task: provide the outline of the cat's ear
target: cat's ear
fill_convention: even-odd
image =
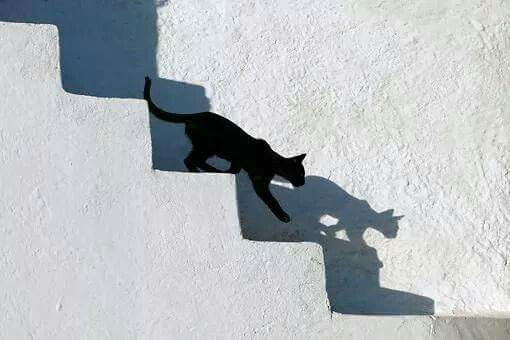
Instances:
[[[303,154],[290,158],[294,161],[298,163],[301,163],[304,159],[306,156],[306,154]]]
[[[397,216],[393,216],[394,212],[394,209],[391,209],[384,211],[380,213],[382,215],[386,217],[390,217],[394,219],[395,220],[399,220],[403,218],[405,216],[403,215]]]

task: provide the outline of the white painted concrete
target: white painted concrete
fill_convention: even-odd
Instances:
[[[379,317],[328,315],[324,244],[260,242],[244,241],[240,235],[236,203],[240,204],[243,232],[264,239],[268,224],[249,231],[254,215],[261,210],[260,221],[270,222],[260,206],[242,205],[252,200],[243,183],[228,176],[163,173],[151,170],[148,114],[142,101],[94,98],[67,94],[61,89],[57,33],[53,27],[0,24],[0,85],[2,91],[0,137],[2,141],[0,176],[1,284],[0,329],[1,338],[216,338],[347,337],[359,339],[469,339],[509,337],[507,319],[434,319],[426,317]],[[385,266],[376,275],[381,287],[434,298],[436,314],[504,315],[508,310],[507,229],[508,176],[497,169],[507,169],[506,138],[502,132],[509,120],[502,102],[492,103],[481,94],[474,105],[486,114],[482,117],[473,112],[463,124],[448,124],[465,146],[448,151],[447,142],[418,120],[425,111],[416,112],[413,134],[431,137],[428,144],[409,143],[410,123],[399,128],[407,153],[384,153],[399,139],[388,136],[395,132],[381,120],[387,109],[370,88],[360,91],[372,105],[354,115],[344,100],[320,100],[315,112],[317,125],[307,119],[302,105],[293,112],[280,96],[290,91],[278,88],[294,78],[265,60],[280,54],[266,49],[265,38],[253,41],[261,56],[248,73],[256,78],[243,82],[243,72],[232,63],[210,68],[210,80],[193,78],[207,73],[206,60],[214,47],[225,59],[229,52],[242,59],[251,42],[239,38],[237,45],[227,39],[218,46],[199,44],[204,48],[189,65],[188,78],[168,75],[170,64],[163,64],[164,44],[160,43],[160,76],[206,85],[213,109],[232,118],[255,134],[269,139],[277,150],[290,154],[308,147],[310,173],[329,178],[343,188],[327,184],[322,202],[339,195],[362,211],[357,217],[395,207],[395,215],[404,214],[397,237],[390,240],[367,230],[365,253]],[[170,14],[201,32],[210,32],[205,25],[255,12],[252,30],[274,34],[271,22],[285,28],[294,26],[282,24],[279,16],[263,19],[268,7],[259,8],[261,12],[235,11],[224,4],[217,10],[192,1],[180,12],[171,4],[160,8],[160,20],[169,20]],[[277,225],[270,235],[274,241],[293,241],[292,232],[308,230],[306,222],[322,216],[308,215],[303,206],[316,213],[318,204],[306,206],[306,191],[291,193],[278,191],[294,215],[293,225]],[[159,24],[159,40],[176,39],[175,58],[184,58],[178,47],[208,40],[200,35],[180,40],[181,32]],[[307,101],[315,83],[303,75],[294,88],[305,93],[293,98]],[[306,8],[319,18],[322,9],[297,6],[268,12],[296,15]],[[508,74],[488,68],[504,77],[499,81],[479,75],[490,87],[505,86]],[[329,111],[347,115],[334,131]],[[495,163],[491,178],[472,169]],[[408,176],[413,185],[399,186],[393,175]],[[456,200],[436,190],[450,183]],[[464,166],[453,182],[451,163]],[[333,59],[318,59],[310,67],[322,68]],[[472,128],[472,119],[481,124],[500,123],[477,130]],[[477,220],[486,218],[486,229],[475,229]],[[323,138],[344,136],[346,145]],[[494,37],[505,49],[508,41],[494,33]],[[334,237],[341,240],[349,236],[340,230]],[[432,122],[436,120],[439,111],[432,110]],[[504,22],[492,28],[503,31]],[[118,90],[130,97],[125,87]],[[486,133],[493,137],[485,143]],[[377,140],[387,143],[377,147]],[[377,20],[366,25],[379,25]]]
[[[213,110],[228,117],[254,135],[267,139],[284,156],[307,152],[305,163],[308,173],[314,176],[315,187],[306,186],[291,194],[273,188],[294,218],[292,225],[281,225],[261,206],[243,181],[239,182],[240,212],[246,234],[253,239],[282,241],[299,231],[313,233],[322,212],[341,220],[336,229],[355,229],[341,221],[351,217],[343,201],[335,202],[343,193],[368,203],[373,213],[392,209],[401,216],[397,238],[389,239],[370,228],[363,235],[371,260],[380,261],[380,287],[426,296],[434,300],[435,314],[446,315],[496,314],[510,312],[510,265],[510,174],[510,115],[509,2],[477,1],[399,1],[383,2],[361,1],[252,1],[223,2],[222,1],[170,1],[158,9],[158,64],[160,77],[204,85]],[[342,266],[349,258],[337,259],[336,270],[346,270]],[[364,301],[357,301],[359,311],[366,307]]]
[[[329,318],[319,247],[312,244],[265,244],[243,240],[238,225],[234,177],[225,175],[196,175],[164,173],[151,170],[148,115],[145,102],[138,100],[101,99],[67,94],[60,88],[55,27],[0,24],[1,36],[8,37],[0,47],[3,60],[0,79],[4,99],[1,104],[2,122],[0,227],[2,235],[0,273],[2,291],[0,307],[0,338],[5,339],[35,338],[40,339],[162,338],[188,335],[218,337],[248,334],[301,334],[325,327]]]

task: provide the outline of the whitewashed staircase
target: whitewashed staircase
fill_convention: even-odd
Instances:
[[[55,26],[1,23],[0,28],[0,142],[0,339],[92,339],[283,338],[424,339],[508,339],[508,321],[503,319],[437,319],[429,317],[375,317],[330,315],[326,293],[321,249],[317,244],[254,242],[242,239],[238,221],[234,177],[229,175],[172,173],[152,170],[148,112],[144,101],[132,99],[105,99],[68,94],[61,89],[57,31]]]

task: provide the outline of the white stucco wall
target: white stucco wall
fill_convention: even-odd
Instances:
[[[508,97],[510,78],[508,52],[510,48],[508,3],[471,1],[414,2],[324,1],[319,4],[306,1],[247,1],[233,3],[213,1],[171,1],[158,9],[158,68],[161,77],[200,84],[206,87],[212,110],[230,118],[254,135],[268,140],[274,149],[286,155],[308,152],[305,162],[308,174],[326,179],[357,199],[366,200],[375,212],[395,209],[395,215],[402,215],[397,238],[389,240],[371,228],[363,235],[370,249],[375,249],[383,266],[380,271],[380,286],[426,296],[434,300],[436,314],[492,314],[510,311],[510,268],[507,263],[510,252],[510,158],[509,145],[510,115]],[[285,240],[286,235],[305,230],[311,219],[321,217],[307,215],[307,211],[321,210],[312,204],[325,204],[334,214],[334,193],[317,203],[303,197],[315,189],[300,188],[292,195],[282,196],[282,205],[294,213],[293,225],[281,225],[250,195],[250,189],[241,182],[241,215],[252,238]],[[348,211],[336,217],[341,223]]]
[[[145,102],[138,100],[102,99],[67,94],[61,88],[58,63],[56,29],[52,27],[0,24],[1,36],[6,38],[0,48],[3,59],[0,76],[4,98],[0,107],[3,123],[0,129],[2,145],[0,232],[2,236],[0,269],[1,301],[0,337],[4,339],[49,338],[117,339],[182,337],[191,334],[218,338],[253,333],[281,335],[306,334],[328,327],[329,314],[323,279],[319,247],[312,244],[265,244],[243,240],[238,225],[234,177],[226,175],[194,175],[156,172],[151,169],[148,113]]]
[[[165,173],[151,170],[151,149],[165,128],[150,123],[144,102],[134,99],[105,99],[67,94],[61,88],[101,96],[137,97],[137,85],[125,80],[110,93],[113,76],[95,85],[90,74],[82,84],[76,74],[80,58],[67,51],[67,72],[59,66],[57,30],[53,27],[1,24],[1,137],[0,227],[2,232],[0,282],[2,288],[0,335],[4,338],[56,338],[275,337],[309,337],[396,338],[502,338],[508,335],[507,319],[436,319],[425,317],[330,316],[327,298],[326,244],[316,239],[317,211],[323,204],[332,210],[324,212],[352,228],[346,209],[355,208],[357,218],[395,208],[395,215],[403,215],[396,238],[388,239],[369,228],[363,235],[366,242],[362,249],[371,261],[380,261],[384,266],[368,278],[380,280],[380,288],[432,298],[437,315],[505,316],[509,311],[508,278],[508,122],[504,93],[508,83],[506,20],[502,8],[449,5],[428,15],[427,6],[371,9],[368,5],[342,6],[332,3],[320,8],[302,2],[295,6],[243,3],[177,2],[158,7],[156,70],[160,77],[188,83],[183,88],[196,94],[182,107],[192,107],[194,99],[233,120],[255,135],[265,138],[280,152],[287,155],[307,151],[306,165],[312,182],[327,185],[293,191],[273,188],[294,219],[290,225],[277,224],[248,190],[242,177],[236,182],[230,176]],[[185,146],[179,138],[176,148],[169,144],[170,157],[160,161],[175,168]],[[334,244],[353,245],[342,228],[332,238]],[[164,81],[154,95],[166,105],[176,105],[164,94]],[[342,272],[360,281],[367,277],[355,269]],[[241,239],[237,207],[244,236],[256,240],[284,242],[255,242]],[[348,29],[332,29],[339,15]],[[482,51],[468,41],[477,37],[483,40]],[[404,47],[410,34],[417,34],[408,52]],[[130,79],[145,71],[142,66],[125,76]],[[324,195],[312,201],[314,188]],[[460,14],[468,11],[472,17],[467,22]],[[362,313],[363,302],[352,303]],[[423,48],[424,58],[414,57]]]

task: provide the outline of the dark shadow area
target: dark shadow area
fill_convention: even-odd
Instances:
[[[61,75],[64,89],[71,93],[98,97],[137,98],[141,99],[145,74],[154,77],[158,75],[156,59],[157,46],[156,7],[159,2],[154,0],[119,1],[89,0],[0,0],[0,21],[29,23],[52,24],[58,26],[59,36]],[[182,160],[186,157],[188,145],[183,126],[164,123],[151,117],[150,126],[153,151],[153,167],[162,170],[185,170]],[[203,87],[166,79],[155,79],[154,98],[162,107],[183,112],[190,112],[208,110],[210,106]]]
[[[278,185],[271,184],[271,191],[293,220],[286,224],[277,220],[253,192],[249,179],[242,173],[236,178],[240,221],[243,237],[247,239],[259,241],[294,242],[313,242],[321,245],[323,250],[326,280],[326,289],[332,311],[347,314],[424,315],[434,314],[434,301],[426,297],[381,287],[379,283],[379,272],[383,265],[377,254],[377,250],[366,243],[363,238],[364,233],[369,227],[377,230],[387,238],[396,238],[398,231],[398,217],[393,215],[393,209],[381,213],[374,211],[366,201],[355,198],[334,183],[322,177],[308,176],[304,186],[292,189]],[[342,237],[338,237],[338,232],[342,233]]]
[[[180,171],[189,172],[184,164],[184,160],[191,149],[191,144],[184,132],[184,124],[179,124],[164,122],[150,115],[150,124],[151,128],[153,168],[165,171]],[[153,81],[152,99],[160,106],[169,111],[186,113],[193,112],[201,112],[210,110],[210,104],[203,87],[191,84],[180,82],[170,81],[159,78]]]

